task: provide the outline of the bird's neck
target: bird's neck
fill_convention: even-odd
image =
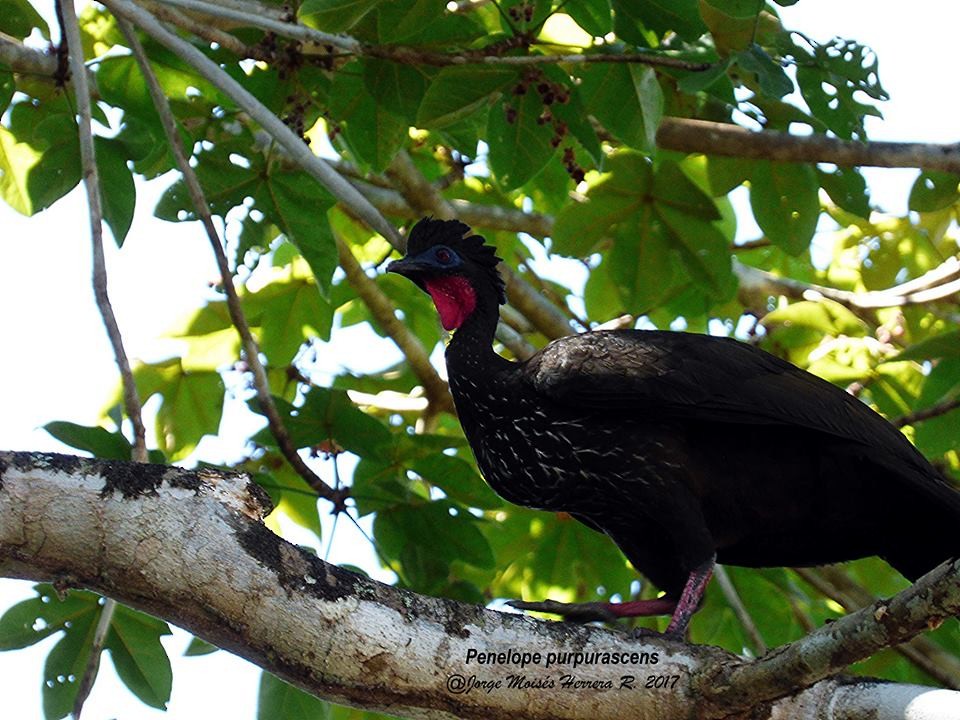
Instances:
[[[480,297],[474,310],[454,333],[446,351],[446,359],[449,375],[481,375],[499,369],[501,364],[509,362],[494,352],[492,347],[499,318],[499,306],[495,299]]]

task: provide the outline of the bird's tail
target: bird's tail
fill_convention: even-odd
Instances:
[[[960,557],[960,492],[940,477],[932,478],[927,474],[919,484],[920,492],[911,494],[909,498],[898,498],[894,510],[897,520],[897,532],[892,532],[887,549],[883,554],[884,559],[910,580],[914,581],[946,560]],[[902,499],[906,502],[906,506],[899,505]]]

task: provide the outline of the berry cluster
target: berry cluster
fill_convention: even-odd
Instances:
[[[523,22],[528,23],[532,22],[534,15],[534,5],[525,1],[517,5],[510,7],[507,11],[508,16],[515,22]]]
[[[529,69],[524,72],[519,82],[512,88],[513,96],[525,96],[532,87],[537,92],[544,108],[535,121],[541,126],[550,123],[554,132],[549,143],[555,148],[559,147],[569,132],[566,122],[555,116],[552,108],[555,104],[566,105],[570,100],[570,90],[565,84],[551,80],[540,69]],[[576,163],[573,148],[568,146],[564,149],[563,162],[568,173],[577,183],[584,179],[584,170]],[[516,122],[518,114],[517,108],[508,102],[503,105],[507,123],[512,124]]]
[[[285,125],[295,132],[306,143],[305,133],[306,129],[305,124],[305,115],[306,111],[309,106],[309,101],[297,95],[291,94],[286,99],[287,111],[282,119]]]

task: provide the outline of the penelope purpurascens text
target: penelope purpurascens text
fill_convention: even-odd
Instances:
[[[406,256],[386,269],[406,276],[431,295],[445,329],[455,331],[445,353],[450,386],[460,420],[484,478],[499,495],[518,505],[567,513],[613,540],[636,568],[666,593],[661,599],[573,606],[517,603],[583,620],[673,613],[666,633],[682,636],[701,599],[715,562],[752,567],[808,566],[879,555],[912,581],[960,551],[960,496],[896,428],[848,393],[766,352],[731,339],[675,332],[623,330],[590,332],[558,339],[525,362],[509,362],[491,349],[504,292],[494,250],[460,222],[423,219],[410,231]]]

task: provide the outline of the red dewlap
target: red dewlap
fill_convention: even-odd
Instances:
[[[476,294],[469,281],[462,277],[456,276],[448,276],[433,279],[426,281],[426,288],[432,298],[440,316],[442,326],[449,331],[459,328],[476,307]]]

